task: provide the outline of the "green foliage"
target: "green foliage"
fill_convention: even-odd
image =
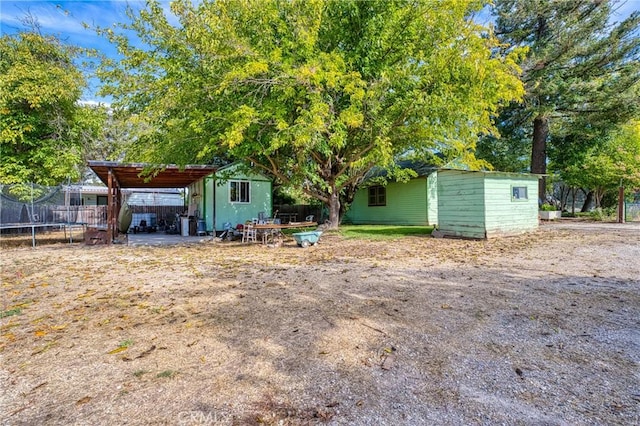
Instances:
[[[57,38],[44,36],[36,32],[25,32],[15,35],[3,35],[0,39],[0,183],[34,182],[51,186],[70,179],[79,179],[83,164],[83,143],[82,134],[87,128],[88,122],[83,110],[77,103],[85,83],[82,73],[74,63],[74,59],[82,52],[78,49],[62,44]]]
[[[496,17],[496,32],[507,50],[520,46],[529,48],[522,65],[526,94],[523,104],[513,104],[503,111],[498,121],[502,139],[485,138],[480,144],[478,155],[500,169],[519,171],[530,166],[533,172],[546,173],[546,154],[560,167],[576,163],[588,150],[616,126],[640,115],[640,12],[635,12],[625,21],[611,23],[617,2],[539,0],[533,1],[497,0],[493,10]],[[537,122],[539,133],[533,132]]]
[[[104,105],[84,105],[77,109],[76,120],[71,136],[82,145],[82,163],[86,164],[88,160],[120,161],[124,158],[127,150],[130,146],[133,137],[130,124],[127,116],[112,110]],[[87,181],[90,176],[85,176],[82,180]]]
[[[170,370],[166,370],[156,374],[156,378],[173,378],[177,373],[176,371]]]
[[[597,207],[592,211],[588,213],[588,217],[594,220],[599,221],[614,221],[617,216],[617,211],[616,207],[606,207],[608,208]]]
[[[604,196],[608,192],[617,192],[618,187],[622,185],[626,187],[627,193],[637,190],[640,186],[640,121],[631,121],[610,133],[608,137],[602,139],[596,144],[575,156],[572,162],[565,162],[562,168],[558,168],[558,172],[563,180],[570,186],[586,188],[594,191],[596,196],[596,207],[600,207]]]
[[[513,104],[503,109],[496,124],[498,130],[499,136],[489,135],[480,138],[476,151],[476,155],[479,159],[483,159],[491,164],[492,168],[500,171],[521,173],[530,171],[532,129],[530,123],[525,121],[521,115],[522,111],[521,106],[517,104]]]
[[[158,2],[152,2],[126,27],[149,45],[144,49],[134,48],[118,29],[99,29],[122,51],[124,58],[119,64],[107,64],[102,70],[106,93],[114,96],[117,104],[132,114],[132,121],[139,129],[134,159],[162,163],[208,162],[221,155],[246,161],[283,184],[300,188],[308,195],[329,205],[331,222],[337,226],[338,195],[356,186],[372,165],[391,166],[397,154],[410,151],[419,155],[436,150],[449,158],[464,157],[471,161],[478,133],[493,133],[492,117],[503,103],[518,99],[524,94],[517,64],[521,50],[496,55],[497,40],[468,17],[483,6],[481,1],[453,0],[435,2],[314,0],[301,2],[279,1],[204,1],[195,6],[186,0],[178,0],[170,5],[181,26],[170,26]]]
[[[0,318],[9,317],[9,316],[18,315],[22,312],[20,308],[17,308],[8,310],[2,311],[0,311]]]
[[[133,374],[136,378],[140,378],[145,374],[149,373],[150,372],[149,370],[141,369],[140,370],[136,370]]]
[[[544,211],[556,211],[559,209],[554,206],[550,204],[546,203],[545,203],[540,206],[539,210]]]

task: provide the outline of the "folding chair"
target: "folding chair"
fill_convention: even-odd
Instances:
[[[246,223],[243,229],[242,242],[257,242],[257,228],[256,230],[253,223]]]

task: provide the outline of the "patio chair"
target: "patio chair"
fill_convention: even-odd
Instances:
[[[257,228],[256,230],[253,223],[248,223],[244,225],[242,238],[242,242],[256,242],[257,240]]]

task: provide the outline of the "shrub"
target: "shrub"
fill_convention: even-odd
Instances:
[[[542,211],[557,211],[558,209],[554,206],[550,204],[546,203],[540,207],[541,212]]]

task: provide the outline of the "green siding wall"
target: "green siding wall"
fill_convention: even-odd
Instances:
[[[229,199],[229,180],[224,181],[217,179],[213,176],[205,178],[206,188],[204,191],[204,198],[206,198],[206,205],[204,216],[207,223],[207,230],[213,230],[220,231],[224,230],[224,224],[228,222],[234,226],[257,217],[259,212],[265,212],[266,218],[272,215],[272,182],[259,174],[247,175],[239,172],[234,174],[231,180],[241,180],[250,182],[250,203],[231,203]]]
[[[431,225],[437,225],[438,217],[438,202],[437,179],[437,171],[428,176],[427,181],[427,202],[428,224]]]
[[[355,224],[382,224],[405,225],[428,225],[427,210],[427,181],[425,177],[413,179],[406,183],[390,182],[386,187],[386,206],[368,206],[368,188],[363,188],[358,191],[350,208],[346,215],[345,220]]]
[[[438,230],[445,235],[472,238],[489,238],[501,235],[510,235],[534,230],[538,228],[537,209],[537,176],[527,175],[442,170],[438,172]],[[512,186],[527,186],[528,200],[512,200]]]
[[[485,238],[484,215],[484,183],[481,174],[449,170],[438,171],[437,185],[438,191],[438,230],[446,235],[473,238]]]
[[[215,228],[219,231],[224,229],[224,223],[230,222],[233,226],[258,217],[258,212],[265,212],[266,218],[271,216],[271,182],[251,180],[250,189],[250,203],[229,203],[229,182],[219,182],[216,186],[215,222]]]
[[[534,176],[518,178],[509,176],[503,176],[485,175],[485,209],[487,237],[502,235],[509,235],[537,229],[538,225],[538,179]],[[527,186],[528,200],[512,200],[512,186]]]

